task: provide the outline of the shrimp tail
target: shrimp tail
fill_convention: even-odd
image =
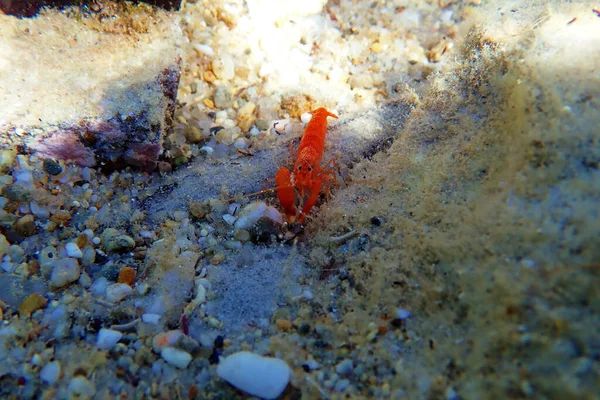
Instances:
[[[332,117],[337,119],[338,117],[338,116],[330,112],[325,108],[324,107],[320,107],[310,112],[313,116],[313,117],[318,114],[322,114],[326,117]]]
[[[295,192],[291,177],[291,173],[286,167],[280,167],[275,178],[279,202],[286,215],[288,222],[292,222],[296,219],[297,210],[295,204]]]

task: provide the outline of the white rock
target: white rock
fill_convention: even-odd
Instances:
[[[79,279],[81,270],[79,264],[77,260],[73,258],[67,258],[56,261],[56,262],[52,271],[51,280],[51,284],[56,288],[62,287]]]
[[[210,57],[214,56],[214,51],[210,46],[198,43],[194,43],[196,44],[193,44],[193,48],[198,51],[198,52],[206,55]]]
[[[234,225],[237,219],[236,217],[230,214],[224,214],[222,217],[225,222],[230,225]]]
[[[35,366],[40,366],[42,362],[42,359],[40,355],[38,354],[34,354],[31,360],[31,364]]]
[[[147,294],[150,288],[149,284],[145,282],[144,282],[137,284],[136,288],[139,294],[143,295]]]
[[[65,247],[67,254],[68,257],[77,258],[82,258],[83,254],[79,247],[78,247],[76,243],[72,242],[69,242]]]
[[[278,210],[273,207],[269,206],[263,202],[257,201],[245,206],[240,213],[240,217],[235,223],[235,229],[250,229],[261,217],[267,217],[279,223],[283,223],[283,219]]]
[[[37,217],[41,219],[47,219],[49,216],[49,211],[47,208],[40,206],[37,202],[33,201],[31,202],[30,203],[30,209],[33,214]]]
[[[96,392],[95,384],[83,376],[75,376],[69,383],[68,388],[69,398],[86,399],[92,399]]]
[[[100,277],[94,281],[90,289],[94,295],[99,296],[104,296],[106,292],[108,285],[108,280],[104,277]]]
[[[404,309],[398,308],[396,311],[396,317],[401,320],[403,320],[411,317],[411,315],[410,311]]]
[[[302,123],[307,124],[312,118],[312,114],[308,112],[305,112],[300,116]]]
[[[147,323],[154,324],[157,325],[160,319],[160,315],[156,314],[148,313],[142,315],[142,322]]]
[[[266,399],[275,399],[284,391],[291,377],[291,370],[287,364],[282,360],[268,357],[263,357],[253,353],[243,351],[231,355],[221,360],[217,369],[218,376],[237,388],[251,395]]]
[[[178,368],[183,369],[187,368],[192,359],[190,354],[182,350],[171,347],[166,347],[161,350],[161,357],[168,363]]]
[[[213,154],[214,150],[212,147],[208,146],[204,146],[199,149],[205,151],[207,155],[209,155]]]
[[[118,331],[104,328],[101,328],[98,334],[97,341],[97,347],[102,350],[108,350],[112,348],[122,337],[124,334]]]
[[[54,384],[58,379],[60,375],[61,369],[60,365],[58,361],[54,361],[45,365],[40,372],[40,379],[45,382],[49,384]]]
[[[164,348],[168,347],[172,347],[176,344],[178,340],[183,334],[180,330],[170,330],[172,331],[162,332],[158,334],[153,338],[152,343],[153,351],[157,353],[161,353]]]
[[[106,289],[106,299],[111,302],[118,302],[130,295],[133,290],[128,284],[119,283],[109,285]]]

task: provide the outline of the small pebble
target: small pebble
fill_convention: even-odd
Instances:
[[[103,231],[102,237],[102,245],[104,250],[108,253],[117,252],[121,252],[131,250],[135,247],[135,243],[134,239],[124,234],[122,234],[117,230],[113,228],[108,228]]]
[[[142,322],[147,323],[153,324],[157,325],[160,319],[160,315],[156,314],[147,313],[142,315]]]
[[[190,354],[185,351],[171,347],[166,347],[161,350],[161,357],[168,363],[180,369],[186,369],[190,362],[192,358]]]
[[[51,175],[55,176],[61,174],[63,170],[59,163],[57,161],[50,159],[46,159],[43,161],[43,165],[44,171]]]
[[[78,280],[80,276],[81,269],[77,260],[73,258],[67,258],[60,260],[56,261],[51,276],[51,285],[56,288],[60,288]]]
[[[101,328],[98,334],[96,346],[101,350],[108,350],[117,344],[122,337],[123,333],[111,329]]]
[[[224,214],[222,218],[227,224],[233,226],[236,221],[237,221],[237,217],[234,216],[229,214]]]
[[[353,361],[349,359],[345,359],[347,360],[344,360],[338,364],[337,364],[335,369],[338,374],[342,376],[347,376],[353,372],[354,366]]]
[[[77,258],[81,258],[83,257],[83,253],[80,249],[77,244],[73,242],[69,242],[65,247],[67,254],[68,257]]]
[[[27,297],[21,304],[19,308],[19,315],[21,318],[25,317],[29,317],[32,313],[46,306],[47,302],[46,298],[37,293],[33,293]]]
[[[105,296],[108,285],[108,280],[104,277],[100,277],[94,281],[90,289],[95,296]]]
[[[135,281],[135,277],[136,275],[135,270],[131,267],[128,266],[123,268],[119,271],[119,273],[117,281],[119,283],[123,283],[133,287]]]
[[[154,352],[159,353],[161,352],[163,348],[170,347],[174,347],[179,339],[183,334],[180,330],[173,330],[169,331],[160,333],[155,336],[152,341],[152,347]]]
[[[130,295],[133,290],[128,284],[122,283],[114,283],[116,284],[109,285],[106,290],[106,299],[111,302],[118,302]]]
[[[45,365],[40,372],[40,379],[45,382],[51,385],[57,382],[60,375],[61,369],[60,365],[58,361],[53,361]]]
[[[92,399],[96,393],[96,388],[94,383],[89,380],[84,376],[78,375],[71,379],[69,383],[68,388],[69,398],[82,399]]]
[[[410,311],[403,309],[400,308],[396,310],[396,315],[398,319],[402,320],[407,319],[411,317],[411,315]]]
[[[143,282],[143,283],[138,284],[136,288],[139,294],[144,295],[149,292],[150,287],[148,283]]]
[[[265,399],[274,399],[281,395],[287,386],[291,376],[291,372],[290,368],[285,361],[276,358],[264,357],[253,353],[242,351],[221,359],[217,371],[218,376],[226,381],[238,389],[251,395]]]
[[[350,382],[348,379],[343,379],[338,381],[337,381],[334,387],[334,391],[338,392],[342,392],[349,386]]]

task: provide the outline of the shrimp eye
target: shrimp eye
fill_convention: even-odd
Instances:
[[[298,167],[299,172],[302,168],[302,166],[298,166]]]
[[[312,172],[312,167],[308,167],[308,171],[311,172]]]

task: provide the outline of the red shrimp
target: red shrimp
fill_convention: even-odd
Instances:
[[[316,203],[325,184],[326,192],[335,180],[335,172],[333,166],[335,162],[334,157],[322,168],[320,164],[322,159],[327,128],[327,117],[339,118],[322,107],[311,112],[312,118],[307,125],[299,146],[294,167],[292,171],[284,167],[280,167],[275,178],[279,201],[282,208],[286,215],[288,222],[303,222],[310,211]],[[304,201],[301,212],[296,209],[296,190],[298,190],[300,197]]]

